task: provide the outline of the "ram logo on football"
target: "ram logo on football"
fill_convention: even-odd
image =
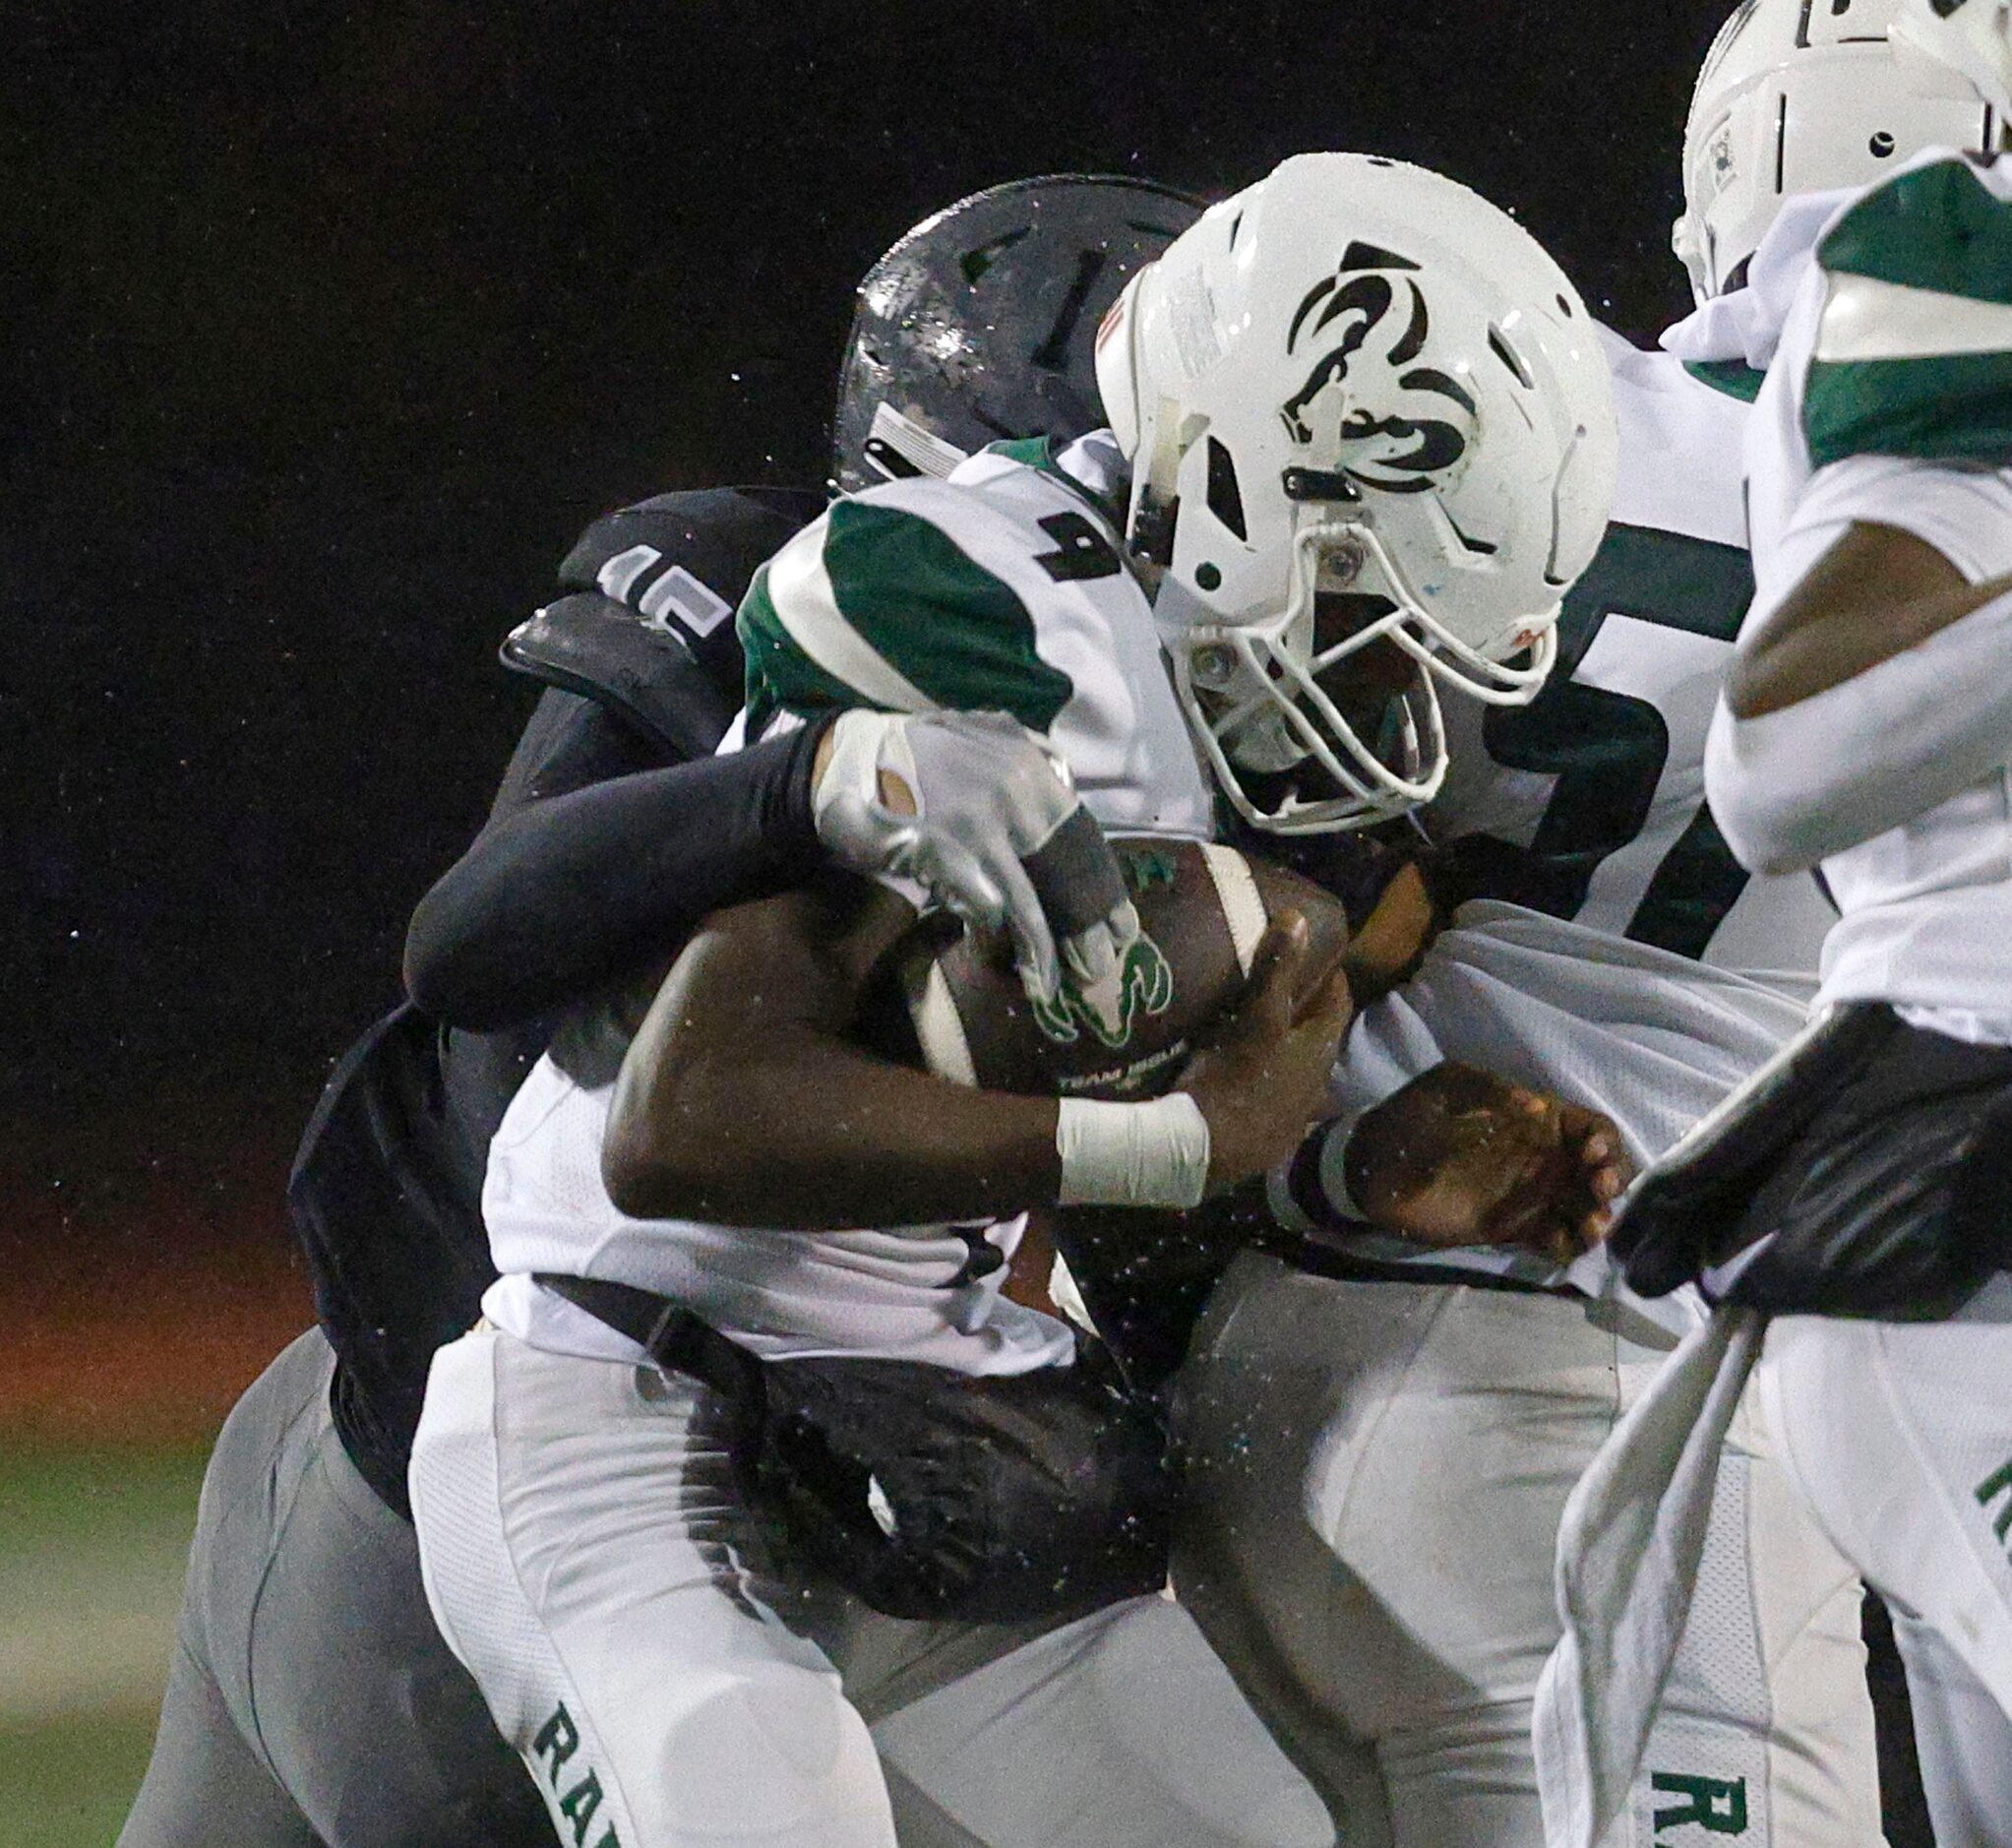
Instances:
[[[1304,914],[1312,932],[1311,968],[1325,971],[1347,944],[1346,918],[1338,901],[1318,887],[1228,846],[1181,838],[1137,837],[1113,841],[1139,915],[1141,932],[1127,957],[1115,999],[1066,993],[1057,1003],[1038,1008],[1026,995],[1004,945],[983,945],[942,916],[924,919],[893,953],[908,1050],[939,1076],[972,1086],[1024,1093],[1123,1100],[1158,1095],[1172,1087],[1195,1045],[1241,996],[1268,919],[1289,907]]]

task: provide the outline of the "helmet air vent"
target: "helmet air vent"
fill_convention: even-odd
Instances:
[[[1248,528],[1234,460],[1227,448],[1211,435],[1207,440],[1207,506],[1216,519],[1240,540],[1248,542]]]
[[[1024,226],[1006,233],[962,255],[958,262],[966,284],[975,286],[1003,254],[1030,234],[1032,226]]]
[[[1495,543],[1471,536],[1448,515],[1447,522],[1462,548],[1471,555],[1486,557],[1495,555],[1499,548]],[[1551,568],[1548,560],[1547,575]],[[1548,582],[1556,582],[1548,578]]]
[[[1031,356],[1034,366],[1053,372],[1065,371],[1068,364],[1072,339],[1086,304],[1108,261],[1105,251],[1092,248],[1079,252],[1074,277],[1049,336]]]
[[[1417,271],[1420,267],[1418,263],[1379,246],[1354,239],[1347,247],[1337,268],[1339,275],[1361,270]]]
[[[1491,349],[1525,391],[1534,390],[1534,381],[1526,365],[1497,327],[1490,326],[1488,339]]]
[[[1345,472],[1316,470],[1291,465],[1282,472],[1282,487],[1288,499],[1297,503],[1321,502],[1356,503],[1363,499],[1359,489]]]

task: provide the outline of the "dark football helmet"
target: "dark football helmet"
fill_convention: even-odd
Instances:
[[[1095,378],[1094,341],[1100,321],[1127,281],[1199,216],[1202,201],[1148,180],[1062,173],[987,188],[932,216],[903,236],[863,278],[840,380],[834,426],[833,477],[836,489],[849,492],[888,478],[947,471],[962,456],[1001,438],[1080,435],[1103,424]]]

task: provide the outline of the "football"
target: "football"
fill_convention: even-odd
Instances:
[[[1241,995],[1269,918],[1290,907],[1303,912],[1312,932],[1312,968],[1325,971],[1347,944],[1346,920],[1339,902],[1317,887],[1231,847],[1184,838],[1143,836],[1112,841],[1140,919],[1141,933],[1128,955],[1114,1016],[1067,992],[1055,1006],[1037,1009],[1027,996],[1004,945],[983,943],[943,917],[924,919],[893,953],[893,976],[915,1051],[934,1074],[968,1085],[1022,1093],[1126,1100],[1153,1097],[1172,1087],[1190,1052]]]

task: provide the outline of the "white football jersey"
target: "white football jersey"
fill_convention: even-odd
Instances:
[[[1900,527],[1935,546],[1975,583],[2012,571],[2012,438],[2004,408],[2012,389],[2012,164],[1931,150],[1874,188],[1830,197],[1827,211],[1802,213],[1772,231],[1760,255],[1784,277],[1778,326],[1758,331],[1774,348],[1745,450],[1758,591],[1749,622],[1759,626],[1855,520]],[[1823,1000],[1890,1000],[1922,1024],[1968,1037],[2012,1037],[2012,971],[2003,951],[2012,927],[2012,774],[2000,771],[1896,829],[1822,862],[1825,879],[1843,914],[1823,949]]]
[[[1214,832],[1213,798],[1171,687],[1144,593],[1122,562],[1112,507],[1096,490],[1123,462],[1109,436],[1079,441],[1058,460],[1046,438],[998,446],[966,460],[945,481],[920,477],[883,484],[837,502],[759,572],[740,614],[740,631],[748,658],[747,735],[760,738],[779,716],[860,705],[900,711],[1002,709],[1050,738],[1068,762],[1085,804],[1108,831],[1207,838]]]
[[[1465,862],[1463,882],[1481,900],[1463,906],[1411,981],[1358,1017],[1330,1094],[1342,1126],[1311,1142],[1271,1190],[1277,1217],[1328,1251],[1338,1271],[1415,1276],[1473,1273],[1604,1295],[1619,1288],[1598,1257],[1566,1275],[1542,1260],[1491,1247],[1442,1252],[1364,1234],[1351,1222],[1339,1172],[1349,1123],[1443,1059],[1462,1060],[1610,1114],[1638,1162],[1653,1159],[1802,1025],[1832,911],[1812,877],[1749,877],[1732,856],[1705,804],[1703,760],[1710,721],[1752,590],[1738,461],[1749,410],[1745,396],[1693,375],[1672,354],[1643,352],[1608,335],[1621,446],[1613,520],[1596,559],[1564,601],[1557,667],[1537,700],[1517,709],[1446,701],[1451,761],[1444,788],[1425,815],[1431,835]],[[1686,1326],[1697,1307],[1689,1293],[1643,1311],[1671,1326]]]
[[[680,1300],[718,1329],[765,1359],[849,1355],[911,1359],[973,1375],[1019,1373],[1067,1357],[1071,1341],[1064,1326],[1002,1296],[1006,1263],[1024,1229],[1023,1217],[996,1224],[810,1233],[731,1228],[695,1221],[635,1219],[615,1207],[601,1180],[600,1156],[614,1086],[576,1082],[548,1053],[532,1068],[492,1141],[482,1200],[493,1261],[502,1276],[483,1300],[489,1320],[534,1344],[589,1357],[640,1361],[641,1351],[577,1307],[532,1285],[536,1272],[613,1279]]]
[[[1645,944],[1521,907],[1484,900],[1465,905],[1409,982],[1359,1014],[1329,1091],[1338,1122],[1307,1143],[1269,1188],[1275,1217],[1327,1255],[1327,1266],[1345,1275],[1387,1274],[1418,1280],[1474,1273],[1545,1287],[1574,1287],[1596,1296],[1624,1294],[1599,1252],[1566,1274],[1542,1258],[1494,1247],[1435,1250],[1366,1232],[1350,1218],[1341,1163],[1354,1120],[1443,1060],[1458,1060],[1600,1111],[1613,1118],[1637,1163],[1653,1159],[1774,1053],[1807,1019],[1803,1004],[1774,986]],[[1629,1298],[1639,1312],[1677,1330],[1688,1326],[1698,1306],[1686,1291],[1652,1308]]]
[[[1607,334],[1620,438],[1619,468],[1611,524],[1594,562],[1563,601],[1557,666],[1535,702],[1518,708],[1446,701],[1451,761],[1444,788],[1426,815],[1434,841],[1499,848],[1474,860],[1478,895],[1524,904],[1596,930],[1749,974],[1796,995],[1813,992],[1820,945],[1835,916],[1810,876],[1750,877],[1737,863],[1714,823],[1705,799],[1703,762],[1709,723],[1752,589],[1738,460],[1749,411],[1736,376],[1724,389],[1692,374],[1672,354],[1642,351]]]
[[[748,661],[749,706],[734,736],[758,737],[828,708],[1005,710],[1058,744],[1087,805],[1110,832],[1209,836],[1213,802],[1162,662],[1148,603],[1119,557],[1117,536],[1096,490],[1116,446],[1074,445],[1065,474],[1045,442],[1012,445],[969,459],[948,481],[906,479],[839,500],[759,572],[738,618]],[[599,1180],[599,1153],[613,1089],[576,1083],[548,1054],[516,1097],[492,1144],[483,1207],[500,1280],[484,1301],[490,1320],[538,1345],[611,1359],[640,1359],[635,1346],[530,1281],[536,1271],[613,1278],[679,1299],[751,1350],[771,1358],[841,1353],[913,1359],[972,1374],[1012,1373],[1057,1363],[1071,1351],[1066,1327],[1004,1299],[1000,1284],[1025,1222],[833,1232],[752,1231],[687,1220],[635,1220],[614,1207]]]

